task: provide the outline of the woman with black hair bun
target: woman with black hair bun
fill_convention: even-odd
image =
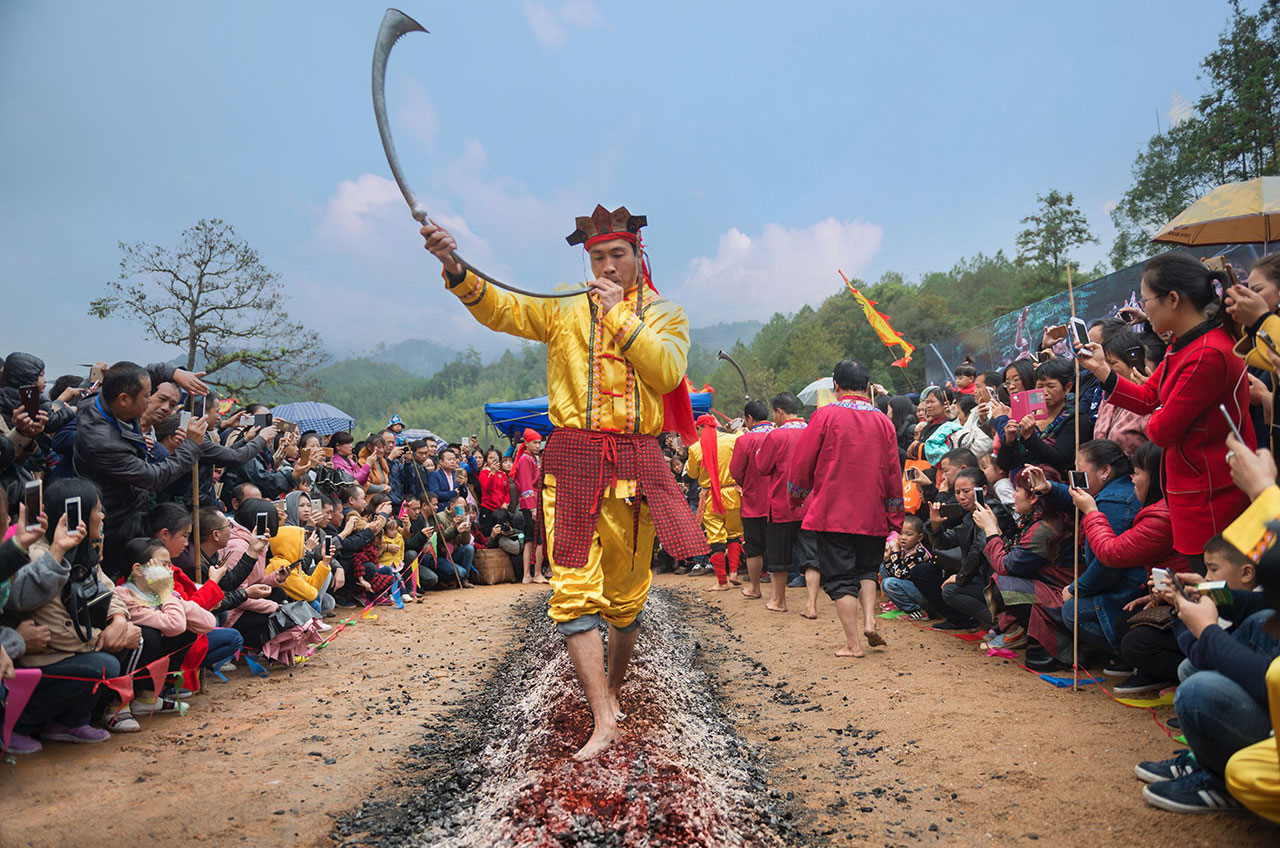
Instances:
[[[1248,499],[1233,483],[1227,462],[1225,440],[1231,428],[1217,407],[1222,404],[1251,449],[1256,443],[1249,415],[1249,389],[1244,362],[1233,353],[1234,341],[1221,325],[1217,283],[1225,281],[1223,272],[1213,271],[1187,253],[1169,252],[1147,261],[1141,280],[1142,306],[1155,333],[1171,332],[1175,339],[1147,382],[1138,385],[1117,375],[1107,362],[1101,345],[1092,343],[1077,349],[1080,365],[1094,373],[1105,388],[1109,403],[1150,418],[1147,425],[1147,438],[1163,448],[1166,497],[1172,519],[1175,550],[1186,557],[1192,570],[1200,571],[1204,542],[1227,527],[1248,506]]]

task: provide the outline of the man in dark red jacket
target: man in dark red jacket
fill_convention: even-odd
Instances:
[[[789,494],[793,502],[809,500],[802,528],[816,532],[818,560],[825,590],[834,602],[848,643],[836,652],[837,656],[863,657],[857,622],[859,600],[863,611],[863,632],[872,648],[886,643],[876,630],[875,608],[877,575],[888,533],[901,530],[904,514],[902,478],[895,431],[888,417],[876,408],[868,394],[870,379],[866,367],[854,360],[844,360],[835,367],[833,377],[838,400],[817,410],[795,446],[788,471]]]
[[[744,546],[750,585],[741,590],[745,598],[761,599],[760,578],[764,563],[766,529],[769,507],[769,480],[760,475],[755,465],[754,458],[774,424],[769,420],[768,409],[761,400],[748,401],[744,408],[744,421],[747,431],[735,441],[729,472],[742,490],[741,516],[744,534]]]
[[[804,618],[817,619],[816,601],[820,582],[816,552],[816,537],[813,532],[801,529],[806,510],[806,504],[793,505],[788,494],[787,473],[791,452],[808,423],[799,415],[799,401],[793,394],[784,392],[777,395],[771,401],[775,427],[766,437],[755,458],[757,469],[769,482],[769,522],[766,529],[766,561],[770,576],[771,596],[765,607],[772,611],[786,612],[786,590],[792,563],[804,571],[807,601]]]

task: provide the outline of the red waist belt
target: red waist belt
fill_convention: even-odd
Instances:
[[[561,428],[551,432],[542,456],[542,474],[555,477],[555,499],[552,559],[560,567],[579,568],[586,566],[604,494],[619,480],[636,480],[638,497],[634,500],[634,516],[638,530],[639,498],[643,497],[648,505],[658,538],[666,551],[677,560],[708,554],[709,549],[703,532],[679,489],[655,437]],[[543,529],[543,514],[540,509],[538,519],[540,536]]]

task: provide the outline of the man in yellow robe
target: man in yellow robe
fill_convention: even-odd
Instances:
[[[741,585],[738,575],[741,560],[743,529],[741,514],[741,490],[731,474],[730,467],[737,435],[717,432],[717,421],[712,415],[703,415],[695,422],[700,434],[698,441],[689,445],[686,474],[698,482],[703,491],[704,506],[702,523],[711,552],[711,563],[717,578],[717,585],[710,590],[726,591],[730,584]]]
[[[664,410],[679,410],[692,426],[684,380],[689,344],[688,320],[680,307],[658,296],[648,276],[639,229],[648,222],[622,208],[610,212],[598,205],[591,216],[578,218],[569,244],[585,244],[594,276],[585,296],[554,299],[519,295],[504,291],[466,270],[456,258],[454,238],[430,221],[421,230],[427,248],[443,262],[446,284],[478,321],[491,329],[547,344],[549,416],[555,428],[543,451],[540,524],[545,533],[545,549],[552,568],[550,615],[562,634],[593,713],[594,733],[575,757],[584,761],[614,743],[621,714],[619,698],[650,584],[650,565],[655,533],[674,557],[686,558],[707,552],[705,542],[668,468],[656,438],[664,429]],[[598,625],[609,624],[608,677]]]

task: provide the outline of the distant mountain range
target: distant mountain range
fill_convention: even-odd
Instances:
[[[764,325],[761,321],[741,321],[729,323],[720,323],[708,327],[691,329],[691,339],[692,343],[714,354],[718,350],[730,351],[738,341],[749,346]]]

